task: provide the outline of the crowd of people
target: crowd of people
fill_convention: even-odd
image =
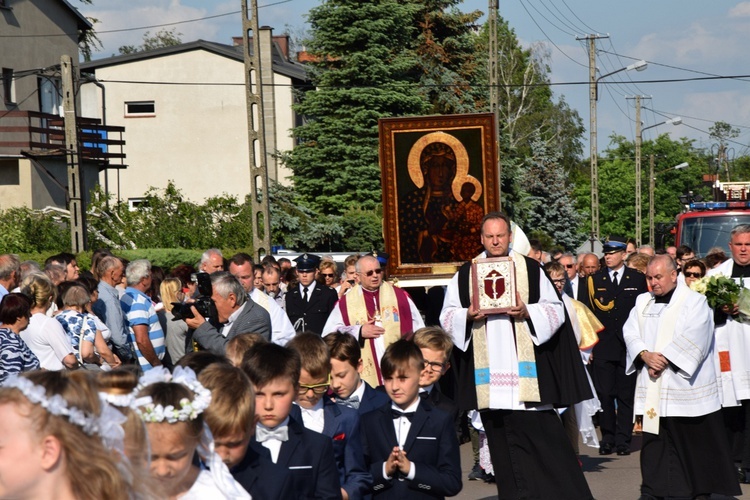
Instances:
[[[744,347],[744,326],[732,305],[714,311],[690,285],[708,273],[750,278],[750,226],[738,226],[732,233],[730,258],[719,248],[699,261],[689,247],[655,250],[612,235],[605,243],[602,256],[544,249],[532,239],[529,252],[514,251],[510,220],[500,212],[486,214],[477,228],[484,258],[513,262],[516,296],[502,312],[479,308],[474,296],[486,277],[471,261],[462,266],[446,286],[427,290],[396,287],[387,280],[387,256],[381,252],[349,256],[341,269],[332,259],[307,253],[292,260],[268,256],[257,263],[244,252],[225,258],[218,249],[208,249],[198,262],[164,270],[143,259],[129,262],[104,249],[93,252],[91,269],[81,273],[73,254],[56,254],[42,265],[8,254],[0,256],[0,455],[0,498],[94,498],[441,498],[458,494],[463,487],[458,445],[471,440],[475,465],[467,479],[496,483],[499,498],[592,498],[578,458],[580,440],[603,455],[629,456],[633,433],[641,433],[642,499],[740,494],[739,482],[750,482],[750,355]]]

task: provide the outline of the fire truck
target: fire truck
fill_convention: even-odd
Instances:
[[[710,201],[690,202],[685,205],[686,210],[677,216],[675,231],[675,246],[686,245],[693,249],[698,258],[704,257],[712,247],[721,247],[729,255],[729,244],[731,229],[740,224],[750,224],[750,182],[729,182],[723,183],[716,181],[713,186],[715,198],[724,198],[724,201]]]

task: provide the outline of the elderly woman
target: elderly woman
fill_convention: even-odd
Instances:
[[[31,317],[28,327],[21,333],[21,337],[38,358],[42,369],[49,370],[75,369],[79,367],[72,345],[61,324],[52,317],[47,316],[47,311],[56,298],[56,288],[48,277],[42,273],[32,273],[23,280],[20,286],[21,292],[31,299]]]
[[[30,299],[21,293],[10,293],[4,297],[0,305],[0,384],[11,374],[40,369],[39,360],[22,339],[19,334],[29,325],[30,311]]]
[[[701,260],[694,259],[685,263],[683,267],[683,273],[685,280],[686,285],[689,286],[696,281],[704,277],[706,273],[706,266]]]

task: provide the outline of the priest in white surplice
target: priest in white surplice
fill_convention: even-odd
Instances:
[[[643,415],[643,442],[641,452],[642,498],[665,497],[694,498],[712,493],[730,496],[742,494],[725,435],[714,360],[713,312],[707,304],[706,298],[678,281],[676,264],[667,254],[653,257],[647,268],[647,279],[653,291],[639,296],[623,328],[623,334],[627,349],[626,374],[638,372],[634,411],[635,415]]]
[[[591,498],[591,493],[554,407],[570,405],[592,396],[570,324],[565,318],[564,307],[551,282],[537,262],[509,249],[511,239],[510,222],[505,214],[497,212],[485,215],[481,227],[481,242],[486,250],[479,257],[511,256],[514,261],[519,304],[507,314],[483,315],[473,308],[470,299],[470,263],[465,264],[449,283],[440,317],[441,325],[453,338],[459,354],[451,359],[459,361],[456,372],[458,403],[461,410],[479,409],[486,433],[496,477],[499,498],[541,498],[578,499]]]

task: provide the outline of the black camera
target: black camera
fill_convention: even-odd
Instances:
[[[173,308],[172,312],[175,320],[182,320],[195,317],[190,307],[195,307],[198,312],[207,320],[217,317],[215,305],[211,298],[212,294],[212,287],[210,275],[204,272],[200,272],[191,274],[191,281],[197,283],[197,287],[198,295],[193,302],[172,302]]]

